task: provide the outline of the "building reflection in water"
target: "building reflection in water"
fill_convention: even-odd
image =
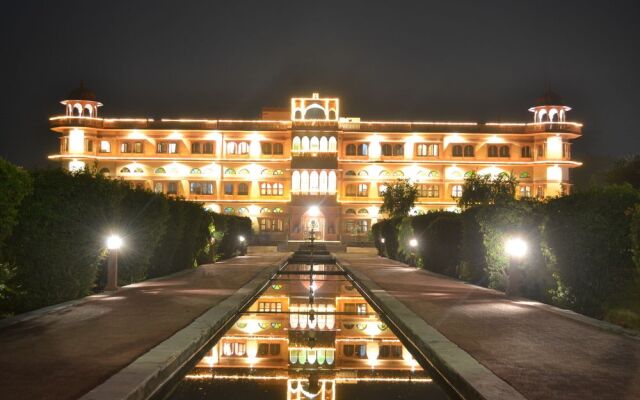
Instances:
[[[183,381],[198,381],[205,385],[223,381],[258,381],[265,384],[286,386],[286,400],[301,399],[334,400],[340,396],[342,385],[375,383],[424,385],[435,386],[431,379],[390,329],[335,265],[315,265],[310,275],[308,265],[292,264],[279,273],[266,290],[185,377]]]

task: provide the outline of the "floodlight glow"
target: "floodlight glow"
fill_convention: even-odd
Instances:
[[[312,217],[316,217],[320,215],[320,211],[318,206],[313,206],[309,207],[307,214]]]
[[[113,234],[115,235],[112,235],[107,238],[106,245],[109,250],[115,250],[119,249],[122,245],[123,242],[121,237],[118,235]]]
[[[508,255],[515,258],[521,258],[525,256],[528,250],[528,246],[526,242],[520,238],[516,237],[508,239],[505,243],[505,250]]]
[[[413,238],[409,241],[409,245],[412,247],[417,247],[418,245],[418,241],[414,238]]]

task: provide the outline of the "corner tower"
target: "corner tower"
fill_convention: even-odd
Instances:
[[[65,106],[65,115],[71,117],[98,118],[98,107],[102,107],[102,103],[96,101],[96,97],[95,93],[84,86],[84,82],[82,80],[79,87],[71,91],[67,97],[67,99],[60,102]]]
[[[534,113],[534,123],[561,123],[566,121],[566,112],[570,111],[571,107],[566,106],[559,95],[549,89],[546,89],[542,97],[537,99],[534,106],[529,109],[529,111]]]

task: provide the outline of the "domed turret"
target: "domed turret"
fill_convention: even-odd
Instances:
[[[84,82],[81,81],[80,86],[70,92],[66,100],[61,101],[61,104],[65,105],[67,116],[94,118],[98,117],[98,107],[102,106],[102,103],[96,101],[96,96],[94,92],[84,86]]]
[[[538,98],[535,103],[535,106],[530,108],[529,111],[534,113],[534,122],[537,123],[560,122],[564,122],[566,112],[571,110],[571,108],[565,105],[561,97],[556,93],[547,88],[542,97]]]

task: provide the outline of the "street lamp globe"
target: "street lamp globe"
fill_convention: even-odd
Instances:
[[[118,235],[117,234],[113,234],[108,237],[106,241],[106,245],[107,249],[112,250],[118,250],[122,246],[123,242],[122,238]]]
[[[385,242],[385,238],[381,238],[380,241],[383,245]]]
[[[521,258],[525,256],[528,250],[527,242],[522,239],[518,237],[514,237],[508,239],[505,243],[505,250],[507,254],[511,257],[516,258]]]
[[[238,238],[238,239],[241,243],[245,242],[246,239],[245,238],[243,235],[239,235]]]
[[[414,248],[418,246],[418,241],[414,238],[413,238],[409,241],[409,245]]]

